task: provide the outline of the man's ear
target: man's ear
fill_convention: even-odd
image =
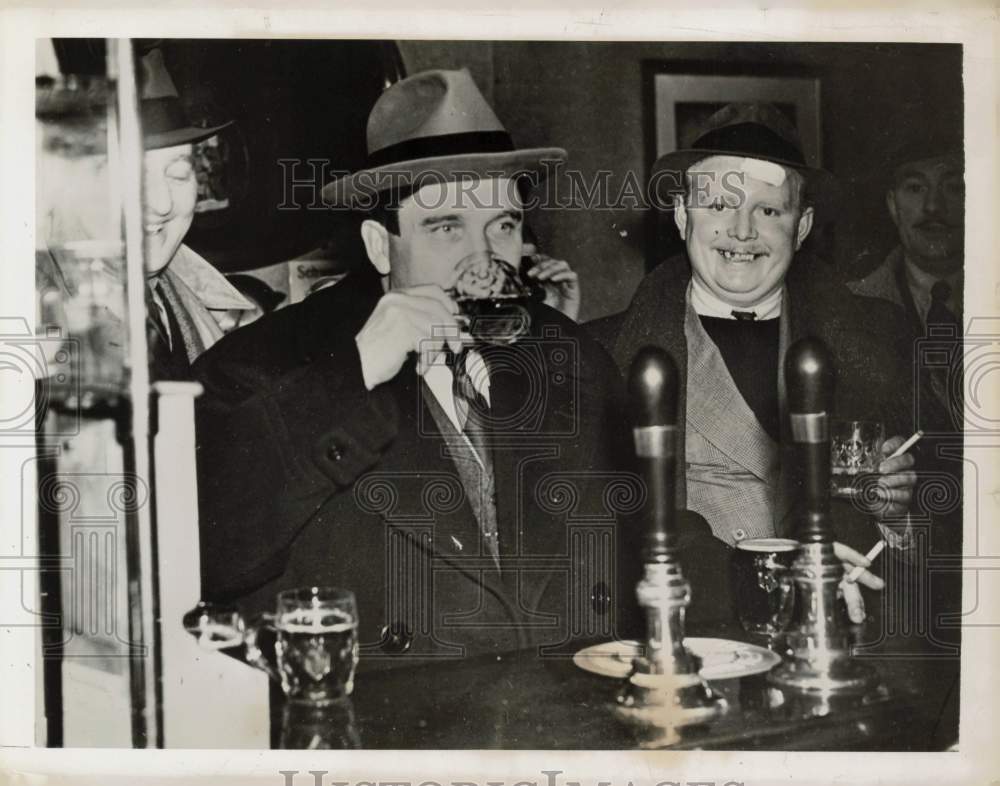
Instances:
[[[686,229],[688,218],[684,201],[684,196],[680,194],[674,196],[674,222],[678,229],[682,240],[686,240]]]
[[[814,220],[814,209],[808,206],[802,213],[799,219],[798,224],[796,242],[796,250],[799,250],[812,229]]]
[[[361,225],[361,233],[368,258],[381,276],[388,276],[390,272],[389,238],[387,229],[380,223],[367,218]]]

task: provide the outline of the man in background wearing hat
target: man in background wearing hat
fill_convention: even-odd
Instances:
[[[904,138],[888,156],[891,171],[885,201],[900,242],[867,276],[847,284],[854,293],[890,304],[903,316],[901,334],[883,336],[882,343],[894,343],[918,364],[911,406],[926,437],[914,449],[920,483],[926,483],[929,493],[917,495],[930,509],[912,511],[926,530],[927,540],[918,559],[933,555],[962,555],[963,502],[963,328],[964,224],[965,194],[962,137],[954,128],[930,129],[921,125],[920,132],[903,130]],[[939,645],[957,645],[961,627],[947,621],[961,614],[961,570],[912,571],[899,578],[914,585],[907,591],[927,599],[925,604],[908,610],[923,617],[902,627],[909,631],[932,630],[930,640]]]
[[[235,312],[253,311],[254,307],[218,270],[182,242],[193,221],[198,187],[193,156],[193,144],[208,139],[230,124],[204,128],[193,126],[185,115],[175,87],[165,67],[161,50],[152,48],[139,59],[140,117],[144,144],[142,182],[143,249],[147,282],[147,329],[152,379],[188,379],[192,361],[222,336],[220,324]],[[36,254],[36,287],[41,295],[51,290],[64,295],[67,289],[60,266],[63,242],[84,239],[102,239],[110,233],[105,197],[111,189],[103,134],[98,147],[77,159],[70,170],[40,173],[41,185],[54,195],[46,215],[42,215],[40,233],[48,242],[48,253]],[[113,314],[110,321],[119,323],[125,315]],[[121,342],[112,335],[114,346],[120,352]],[[60,40],[55,40],[57,53],[60,49]],[[86,44],[74,43],[75,50]]]
[[[909,383],[908,369],[879,339],[894,327],[894,315],[875,301],[864,302],[836,283],[821,262],[800,252],[820,209],[831,204],[836,185],[829,173],[806,166],[795,130],[777,109],[768,105],[729,105],[711,117],[690,148],[665,155],[654,164],[652,192],[672,198],[675,223],[686,243],[686,256],[667,260],[642,281],[628,310],[588,325],[624,369],[641,346],[652,343],[670,351],[679,364],[687,393],[684,410],[686,470],[679,481],[687,508],[706,517],[716,537],[732,546],[744,539],[793,534],[795,490],[780,448],[788,445],[782,364],[785,350],[800,337],[817,336],[831,349],[837,370],[836,413],[855,419],[882,420],[892,434],[910,434],[900,390]],[[911,457],[904,456],[881,463],[885,499],[878,516],[888,521],[907,512],[914,480]],[[879,538],[879,530],[866,522],[860,533],[837,531],[840,538],[865,551]],[[859,622],[864,612],[855,586],[851,587],[848,606],[853,619]],[[867,559],[840,546],[842,558],[865,566]],[[892,437],[882,450],[887,457],[904,437]],[[882,581],[862,573],[866,585],[880,589]]]
[[[206,128],[193,126],[185,115],[175,87],[165,67],[161,50],[154,48],[139,59],[140,115],[144,147],[142,181],[143,248],[147,280],[147,329],[152,379],[188,379],[192,361],[222,336],[220,324],[235,312],[253,311],[254,305],[236,289],[213,266],[182,242],[193,221],[197,199],[197,184],[192,145],[209,138],[230,124]],[[48,253],[36,254],[36,287],[41,296],[50,291],[64,295],[67,290],[60,264],[62,242],[84,239],[101,239],[110,233],[105,197],[110,191],[106,152],[103,137],[99,147],[78,158],[73,169],[40,173],[41,185],[53,195],[47,214],[41,216],[40,236],[48,242]],[[121,343],[116,337],[110,354],[120,351]],[[120,322],[124,315],[111,315],[112,322]],[[59,53],[61,40],[54,41]]]
[[[385,90],[368,118],[368,167],[324,187],[328,204],[370,211],[360,231],[377,278],[350,274],[344,281],[225,338],[195,366],[205,391],[197,410],[204,594],[213,600],[236,601],[246,610],[271,608],[281,588],[332,583],[353,590],[358,599],[362,669],[409,662],[413,659],[516,650],[545,644],[572,653],[571,610],[581,609],[581,628],[614,635],[621,601],[631,603],[639,552],[616,525],[620,507],[633,512],[642,495],[633,475],[613,470],[613,441],[627,435],[615,397],[621,380],[611,358],[570,319],[542,303],[529,301],[530,331],[508,344],[470,343],[459,316],[454,290],[469,264],[486,262],[489,276],[505,265],[516,266],[522,255],[523,200],[518,178],[543,172],[542,161],[563,159],[561,148],[517,149],[466,71],[429,71],[404,79]]]
[[[154,379],[187,379],[192,362],[223,335],[221,324],[236,311],[252,312],[255,307],[207,261],[182,242],[193,221],[197,196],[197,183],[193,153],[193,144],[205,140],[227,127],[229,123],[207,128],[194,127],[185,116],[175,87],[165,67],[161,50],[153,49],[141,58],[140,109],[145,151],[143,158],[143,214],[144,252],[148,290],[150,294],[148,326],[152,375]]]
[[[875,269],[863,278],[847,285],[856,294],[889,302],[904,312],[908,329],[903,337],[905,351],[913,353],[914,342],[929,335],[960,337],[962,332],[964,259],[964,173],[961,138],[929,134],[918,140],[911,140],[892,155],[893,166],[886,196],[887,209],[898,233],[899,243]],[[926,374],[930,392],[944,408],[958,414],[957,422],[961,420],[961,385],[951,386],[946,374]],[[931,424],[935,431],[955,429],[949,413],[939,412],[945,418]]]

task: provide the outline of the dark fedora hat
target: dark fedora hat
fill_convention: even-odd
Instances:
[[[804,176],[806,184],[806,203],[814,206],[818,214],[828,219],[837,201],[839,191],[836,178],[826,170],[807,165],[797,130],[784,114],[770,103],[733,103],[724,107],[709,117],[695,135],[691,147],[665,154],[654,162],[651,174],[655,195],[662,206],[673,206],[672,196],[684,192],[685,173],[696,163],[712,156],[731,156],[763,160],[795,170]]]
[[[166,68],[161,48],[153,48],[139,59],[140,117],[145,150],[156,149],[205,140],[231,125],[231,121],[210,127],[200,127],[192,124],[186,115],[175,85]]]
[[[383,92],[370,113],[367,126],[367,162],[361,170],[328,183],[322,190],[323,200],[332,207],[366,207],[378,194],[471,175],[483,177],[512,176],[531,174],[544,178],[547,173],[543,162],[565,161],[566,150],[554,147],[518,149],[466,69],[425,71],[396,82]]]
[[[947,158],[962,161],[964,154],[964,139],[961,119],[956,121],[954,117],[932,117],[919,122],[911,118],[910,122],[892,124],[891,131],[884,134],[888,139],[884,146],[884,166],[883,173],[890,181],[894,180],[902,168],[909,164],[914,164],[925,161]]]

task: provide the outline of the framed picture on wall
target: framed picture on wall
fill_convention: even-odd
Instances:
[[[801,138],[807,163],[811,166],[821,166],[820,81],[817,77],[768,75],[713,75],[663,72],[653,74],[653,116],[655,120],[655,156],[691,145],[694,135],[708,117],[728,103],[768,102],[776,105],[796,126]]]

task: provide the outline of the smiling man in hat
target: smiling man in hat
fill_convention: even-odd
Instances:
[[[144,253],[148,289],[150,296],[148,326],[152,375],[154,379],[185,379],[189,377],[191,363],[222,336],[221,324],[235,311],[254,311],[254,305],[229,283],[221,273],[183,242],[193,220],[198,197],[193,144],[209,139],[230,123],[205,128],[194,126],[186,116],[176,89],[163,61],[162,50],[153,48],[140,59],[140,116],[143,133],[143,213]]]
[[[628,310],[588,325],[624,369],[642,345],[664,346],[678,361],[685,381],[686,405],[684,410],[686,469],[679,479],[688,508],[706,517],[717,538],[732,546],[746,539],[792,534],[795,493],[780,446],[787,444],[782,357],[796,339],[809,335],[821,338],[833,353],[838,374],[836,414],[854,419],[882,420],[892,434],[909,434],[906,366],[878,340],[894,328],[894,315],[874,301],[865,302],[837,284],[821,262],[800,251],[821,212],[833,209],[837,187],[830,173],[807,166],[794,128],[774,106],[733,104],[710,117],[690,148],[667,154],[655,162],[650,192],[667,196],[675,223],[686,245],[686,255],[666,261],[642,281]],[[892,522],[907,511],[915,478],[910,455],[883,461],[878,519]],[[842,523],[841,538],[866,551],[880,536],[880,530],[866,522]],[[857,594],[851,590],[851,615],[857,622],[863,613]],[[903,442],[902,436],[885,441],[885,457]],[[843,550],[843,557],[867,565],[862,555]],[[882,583],[866,573],[863,580],[876,589]]]
[[[517,149],[466,70],[422,72],[388,87],[369,114],[367,167],[327,185],[323,197],[332,205],[367,211],[361,233],[375,276],[352,273],[346,279],[223,339],[195,365],[205,390],[198,409],[203,591],[209,599],[238,602],[245,610],[270,609],[279,589],[330,583],[353,590],[358,599],[362,669],[479,652],[503,652],[547,644],[574,651],[571,608],[583,609],[581,628],[613,635],[620,620],[620,602],[631,603],[639,549],[624,543],[614,499],[642,499],[633,475],[613,469],[614,440],[627,435],[616,400],[620,377],[612,359],[569,318],[535,298],[524,298],[495,322],[460,312],[459,301],[477,294],[517,298],[524,285],[512,274],[523,252],[524,178],[539,179],[544,161],[564,158],[563,149]]]
[[[194,163],[194,144],[210,138],[230,124],[199,128],[188,120],[159,48],[152,48],[139,59],[140,119],[143,136],[142,202],[144,259],[147,279],[148,332],[152,379],[188,379],[192,361],[222,336],[220,324],[234,312],[252,311],[255,307],[208,262],[183,243],[194,217],[198,186]],[[105,196],[111,191],[105,138],[102,133],[84,153],[58,170],[43,169],[39,177],[40,186],[47,191],[48,208],[39,216],[43,223],[38,234],[48,242],[47,253],[36,254],[36,272],[39,292],[53,291],[64,297],[68,287],[62,273],[63,242],[107,237],[111,229]],[[112,334],[111,356],[121,351],[122,342]],[[119,323],[124,315],[113,314],[111,323]],[[62,159],[47,155],[45,162]]]

